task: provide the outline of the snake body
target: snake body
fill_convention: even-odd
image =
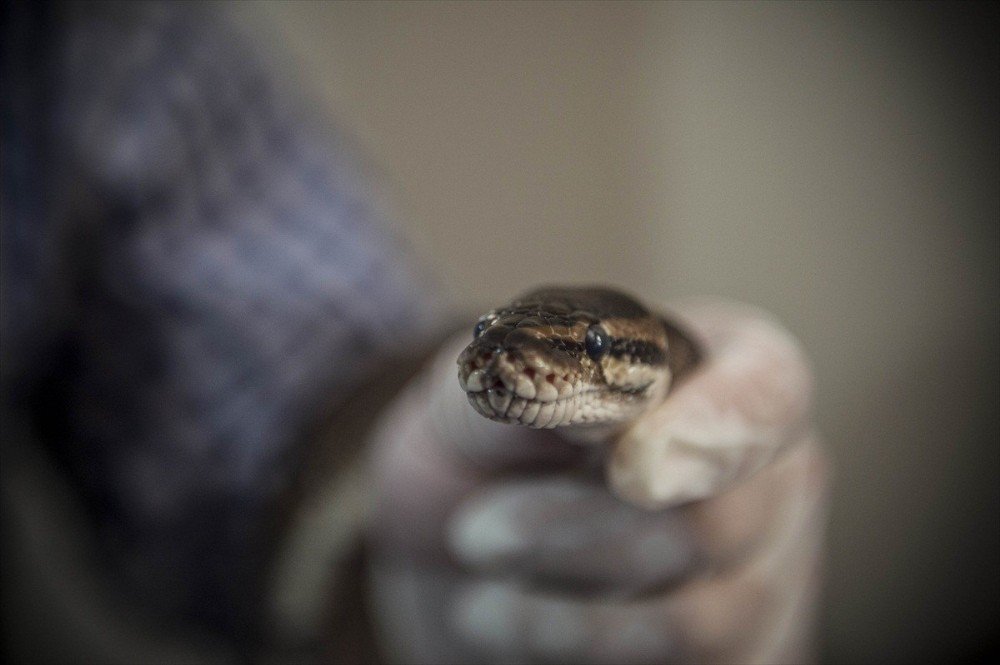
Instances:
[[[536,428],[573,427],[584,431],[620,427],[663,399],[672,387],[698,364],[702,354],[693,337],[678,326],[657,315],[626,293],[602,287],[552,287],[533,290],[481,316],[474,329],[474,338],[458,358],[460,384],[474,409],[484,416],[500,422],[520,424]]]

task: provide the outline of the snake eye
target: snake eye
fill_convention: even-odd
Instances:
[[[585,339],[585,345],[587,353],[592,359],[597,360],[607,354],[610,349],[610,339],[606,331],[599,324],[594,324],[588,328]]]
[[[488,315],[483,317],[475,324],[473,335],[473,339],[478,338],[485,330],[495,318],[493,315]]]

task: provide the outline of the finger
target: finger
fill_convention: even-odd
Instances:
[[[808,421],[812,388],[811,374],[799,346],[786,331],[759,312],[744,307],[706,306],[689,310],[684,319],[709,342],[706,361],[659,406],[638,420],[614,445],[607,470],[610,487],[620,496],[646,508],[661,508],[711,496],[759,470],[793,440],[802,435]]]
[[[760,472],[733,488],[707,500],[690,503],[673,510],[683,515],[697,545],[697,552],[704,557],[701,568],[716,571],[741,563],[786,531],[788,519],[804,506],[814,505],[827,488],[828,466],[826,452],[812,434],[792,446]]]
[[[662,663],[679,660],[680,635],[661,601],[645,603],[582,602],[578,599],[528,589],[508,580],[494,581],[469,581],[459,588],[446,618],[462,644],[479,649],[479,660],[489,662]]]
[[[468,577],[439,565],[431,565],[411,559],[389,559],[377,553],[369,563],[368,598],[377,639],[380,662],[395,663],[433,663],[442,665],[487,662],[482,651],[475,642],[467,644],[456,638],[451,613],[456,595],[468,582]]]
[[[812,470],[820,453],[816,445],[800,445],[757,475],[721,496],[666,511],[646,511],[616,498],[592,481],[564,476],[527,479],[495,484],[476,492],[460,506],[449,526],[449,542],[454,558],[468,569],[486,575],[513,577],[536,586],[556,588],[562,592],[609,598],[633,597],[670,586],[695,571],[715,570],[740,564],[780,530],[791,507],[810,502],[823,487]]]
[[[616,498],[595,481],[561,476],[499,482],[475,494],[459,508],[449,527],[449,544],[457,562],[480,574],[517,578],[534,586],[550,587],[566,593],[620,597],[634,596],[685,574],[697,558],[689,524],[678,512],[656,513],[639,509]]]
[[[676,592],[673,597],[686,652],[699,662],[744,662],[749,663],[810,662],[813,656],[810,638],[813,632],[827,507],[829,502],[829,466],[821,451],[817,454],[803,454],[802,459],[809,459],[807,474],[802,477],[803,485],[813,490],[783,506],[771,537],[741,565],[730,571],[696,580]]]
[[[798,662],[808,654],[805,647],[817,585],[817,572],[824,519],[825,493],[816,493],[811,500],[790,503],[773,537],[738,566],[710,575],[701,575],[658,596],[639,600],[613,601],[578,598],[536,589],[510,577],[487,581],[469,581],[459,586],[449,617],[455,632],[465,644],[483,647],[491,660],[590,662]]]

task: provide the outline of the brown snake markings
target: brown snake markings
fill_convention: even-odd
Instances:
[[[692,337],[622,292],[602,287],[550,287],[526,293],[509,304],[492,310],[477,321],[473,340],[458,357],[460,383],[474,409],[490,419],[542,428],[570,426],[583,429],[614,428],[623,425],[663,398],[676,382],[695,367],[702,356]]]

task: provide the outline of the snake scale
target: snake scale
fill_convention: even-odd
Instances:
[[[459,382],[474,409],[484,416],[497,421],[539,428],[567,428],[588,437],[619,428],[662,400],[673,387],[700,363],[703,353],[692,335],[672,322],[656,314],[625,293],[604,287],[550,287],[533,290],[483,315],[474,326],[473,340],[459,356]]]

